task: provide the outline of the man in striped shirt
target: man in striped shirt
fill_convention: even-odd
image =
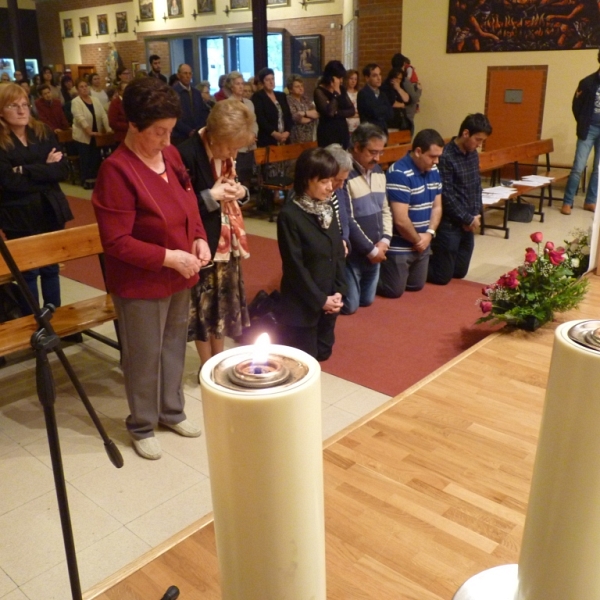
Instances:
[[[414,139],[411,152],[388,168],[386,190],[392,213],[394,230],[389,250],[386,255],[386,261],[382,263],[377,291],[380,296],[399,298],[406,291],[417,291],[423,288],[426,283],[431,243],[442,215],[441,194],[442,186],[437,164],[443,150],[444,143],[440,134],[432,129],[426,129],[419,132]]]

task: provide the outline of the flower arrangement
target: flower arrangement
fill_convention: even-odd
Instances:
[[[582,229],[576,229],[570,232],[572,239],[565,241],[566,254],[574,274],[579,277],[586,273],[589,267],[590,253],[590,243],[591,235],[590,230],[586,231]]]
[[[487,321],[504,322],[524,329],[533,330],[545,323],[552,320],[555,312],[564,312],[576,307],[582,300],[590,283],[585,279],[577,279],[573,270],[573,258],[564,247],[556,247],[550,240],[542,248],[543,236],[541,232],[532,233],[530,238],[537,246],[537,251],[533,248],[526,248],[524,264],[503,275],[493,284],[483,288],[482,292],[485,298],[477,300],[484,315],[476,323],[482,323]],[[580,250],[584,247],[579,244],[572,252]]]

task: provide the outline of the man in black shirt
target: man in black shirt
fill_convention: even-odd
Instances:
[[[167,77],[161,74],[161,59],[159,55],[154,54],[149,57],[150,70],[148,74],[151,77],[157,78],[167,84]]]
[[[381,68],[372,62],[363,69],[363,74],[365,78],[366,84],[358,93],[357,98],[357,107],[361,123],[367,122],[376,125],[387,135],[388,128],[387,121],[393,117],[393,109],[387,96],[380,89],[382,82]]]

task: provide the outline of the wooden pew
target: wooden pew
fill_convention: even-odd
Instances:
[[[98,256],[101,261],[103,251],[100,241],[97,223],[9,241],[7,245],[20,271],[24,271],[88,256]],[[59,337],[63,337],[83,332],[119,350],[119,345],[110,338],[88,330],[109,321],[116,320],[116,315],[110,295],[101,291],[97,297],[58,307],[52,317],[51,324]],[[4,356],[13,352],[30,348],[30,337],[39,328],[33,316],[29,315],[0,324],[0,356]],[[12,280],[10,271],[4,260],[0,256],[0,283],[6,283]]]
[[[383,153],[380,157],[379,163],[385,171],[391,164],[401,159],[412,150],[412,143],[408,143],[400,145],[392,146],[387,146],[383,149]]]
[[[387,142],[387,146],[401,145],[410,143],[412,139],[411,135],[410,130],[402,130],[400,131],[389,132]]]
[[[268,177],[268,171],[270,166],[279,164],[281,166],[288,161],[296,160],[304,150],[317,147],[317,141],[283,145],[272,145],[255,149],[254,154],[255,162],[258,168],[258,184],[259,190],[265,190],[270,193],[268,195],[269,200],[267,206],[270,222],[274,221],[274,214],[275,200],[281,191],[287,192],[293,188],[293,178],[285,175],[274,177]]]

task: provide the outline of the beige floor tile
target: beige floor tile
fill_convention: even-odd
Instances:
[[[54,490],[0,517],[0,563],[7,574],[20,586],[64,561],[65,557],[56,496]],[[76,549],[80,552],[120,528],[120,523],[69,485],[67,491]]]
[[[130,445],[121,448],[125,463],[124,468],[116,469],[109,463],[91,472],[72,480],[74,486],[94,502],[124,524],[128,523],[203,480],[205,476],[196,470],[188,466],[171,455],[163,452],[162,459],[155,461],[149,461],[138,456]],[[186,440],[193,443],[194,440]]]
[[[328,405],[334,404],[354,391],[361,386],[340,378],[325,372],[321,372],[321,400]]]
[[[54,482],[51,470],[40,461],[23,449],[19,448],[3,455],[0,461],[0,482],[2,482],[2,491],[0,495],[0,515],[3,515],[43,495],[54,488]],[[0,568],[5,567],[0,560]]]
[[[334,406],[329,406],[322,411],[322,435],[324,440],[357,420],[357,416],[349,412]]]
[[[212,511],[212,503],[209,479],[207,478],[192,487],[131,522],[126,527],[152,547],[154,547],[181,531],[187,526]]]
[[[13,580],[5,573],[3,569],[0,569],[0,600],[4,597],[11,592],[15,591],[17,589],[17,585],[14,580]]]
[[[0,433],[0,458],[4,454],[11,452],[18,449],[19,445],[13,439],[1,432]]]
[[[133,561],[151,548],[123,526],[117,530],[91,546],[78,553],[78,564],[82,590],[84,591]],[[34,578],[21,587],[29,600],[65,600],[71,597],[66,564],[63,562],[48,571]]]
[[[10,592],[6,595],[4,596],[0,596],[0,600],[29,600],[25,594],[19,589],[15,589],[14,591]]]
[[[376,409],[387,401],[389,397],[381,393],[363,387],[354,391],[337,402],[334,406],[350,413],[357,417],[361,417]]]

